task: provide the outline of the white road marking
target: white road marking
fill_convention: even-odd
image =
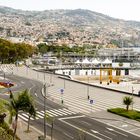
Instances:
[[[53,115],[51,114],[48,115],[51,117],[53,117]],[[44,113],[44,111],[41,111],[41,113]],[[48,113],[47,111],[46,113]]]
[[[60,116],[58,114],[54,113],[55,112],[51,110],[47,111],[49,110],[46,110],[46,113],[50,114],[54,116]],[[52,112],[51,113],[51,111],[52,111]]]
[[[75,138],[71,136],[65,132],[62,133],[72,139],[73,139]]]
[[[25,121],[28,121],[28,119],[19,114],[18,116]]]
[[[96,134],[99,133],[99,132],[95,130],[91,130],[92,132]]]
[[[92,132],[97,134],[97,133],[102,136],[108,139],[112,140],[113,139],[105,135],[98,132],[99,131],[93,130],[91,129]]]
[[[125,124],[120,127],[124,127],[123,128],[125,127],[129,127],[127,126],[129,125]]]
[[[59,120],[72,119],[77,118],[81,118],[86,116],[84,115],[80,115],[82,116],[73,116],[69,117],[59,118]]]
[[[39,114],[43,117],[44,117],[44,113],[42,113],[38,111],[37,110],[37,114]]]
[[[56,109],[52,110],[48,110],[52,112],[53,112],[58,115],[61,116],[66,115],[68,114],[65,114],[60,111]]]
[[[126,135],[120,132],[115,130],[114,132],[115,132],[126,137],[128,137],[128,135]]]
[[[42,118],[44,118],[44,116],[41,116],[37,111],[37,117]]]
[[[111,128],[105,128],[111,131],[113,131],[117,133],[126,137],[127,137],[129,136],[122,133]]]
[[[62,111],[60,112],[66,115],[71,114],[73,113],[70,113],[68,109],[67,110],[59,109],[57,110]]]
[[[21,114],[26,117],[28,120],[29,116],[27,114],[23,113]],[[30,120],[34,120],[31,116],[30,119]]]
[[[77,112],[74,112],[65,108],[62,109],[65,110],[70,113],[73,114],[77,114]]]
[[[114,129],[106,127],[106,129],[111,130],[109,131],[114,131]]]

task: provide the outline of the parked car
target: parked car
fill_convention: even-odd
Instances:
[[[140,96],[140,89],[138,92],[138,96]]]

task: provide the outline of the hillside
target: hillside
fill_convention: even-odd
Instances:
[[[88,10],[79,9],[73,10],[56,10],[34,11],[24,11],[0,6],[0,35],[3,37],[19,37],[24,40],[37,41],[41,39],[44,41],[52,40],[55,41],[59,40],[63,43],[78,44],[91,44],[93,43],[106,44],[111,42],[116,43],[120,46],[122,45],[122,41],[124,46],[140,46],[140,22],[134,21],[127,21],[110,17],[106,15]]]

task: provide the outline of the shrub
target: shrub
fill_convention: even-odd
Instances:
[[[12,140],[13,139],[12,135],[8,134],[6,130],[1,127],[0,128],[0,139],[7,140]]]
[[[11,140],[13,139],[13,130],[9,128],[8,124],[5,122],[1,123],[0,124],[0,139],[2,139],[3,138],[5,140]],[[16,134],[16,140],[20,140],[20,139]],[[3,137],[3,134],[5,137],[5,139]],[[8,139],[11,138],[12,138],[12,139]]]

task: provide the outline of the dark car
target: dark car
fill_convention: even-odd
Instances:
[[[140,96],[140,91],[138,91],[138,96]]]

